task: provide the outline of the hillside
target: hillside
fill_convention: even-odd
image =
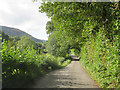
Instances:
[[[2,27],[2,31],[12,37],[16,36],[20,36],[20,37],[24,35],[28,36],[30,39],[36,42],[45,42],[45,40],[41,40],[36,38],[29,34],[25,32],[20,30],[21,29],[14,28],[3,26]]]

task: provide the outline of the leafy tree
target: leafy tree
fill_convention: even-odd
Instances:
[[[47,34],[51,34],[54,30],[54,27],[52,22],[50,21],[48,21],[46,25]]]
[[[22,49],[29,47],[28,46],[32,48],[32,45],[35,50],[37,48],[35,42],[30,39],[30,38],[26,36],[22,36],[20,40],[18,41],[17,46],[21,48]]]
[[[102,87],[118,87],[119,79],[118,81],[119,75],[119,69],[117,69],[115,71],[111,72],[113,68],[115,69],[114,65],[118,68],[119,64],[118,62],[119,58],[118,56],[120,52],[120,43],[119,45],[120,37],[120,29],[119,31],[120,23],[119,25],[120,19],[120,3],[110,2],[100,2],[102,3],[94,2],[49,2],[43,1],[43,2],[39,9],[40,12],[45,12],[50,19],[52,20],[47,23],[47,30],[50,31],[50,34],[47,45],[48,51],[51,54],[57,56],[62,56],[66,57],[70,52],[70,49],[74,49],[76,54],[79,56],[80,54],[81,61],[84,66],[89,70],[90,74],[94,75],[95,73],[96,78],[100,83]],[[103,80],[104,78],[108,78],[102,82],[98,79]],[[54,29],[50,28],[51,24]],[[110,80],[108,79],[113,78],[115,79]],[[112,48],[117,48],[113,50]],[[111,56],[109,58],[109,55],[113,55]],[[114,53],[111,52],[113,51]]]
[[[9,36],[3,32],[2,33],[2,43],[4,39],[7,41],[9,40]]]

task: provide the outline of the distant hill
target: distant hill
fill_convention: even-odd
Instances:
[[[20,36],[26,35],[27,36],[32,40],[36,42],[45,42],[45,40],[41,40],[36,38],[29,34],[16,28],[6,27],[7,26],[2,26],[2,31],[6,34],[12,37],[17,36],[22,37]]]

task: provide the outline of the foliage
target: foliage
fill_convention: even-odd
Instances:
[[[2,72],[3,84],[3,88],[18,87],[24,86],[23,85],[31,80],[32,80],[40,75],[41,75],[47,71],[50,70],[52,70],[63,67],[63,63],[64,65],[65,63],[66,62],[62,63],[61,64],[61,60],[65,59],[63,58],[57,58],[53,56],[47,55],[42,55],[42,54],[40,55],[36,53],[36,50],[30,47],[29,46],[23,49],[22,49],[18,47],[12,47],[8,49],[8,42],[4,40],[2,44]],[[66,66],[68,63],[70,62],[66,63]]]
[[[118,49],[119,45],[118,41],[119,41],[117,34],[116,36],[114,36],[113,40],[114,40],[113,42],[109,42],[110,40],[111,39],[107,39],[102,32],[98,32],[100,33],[97,33],[97,37],[96,38],[92,38],[88,40],[84,46],[83,46],[81,51],[80,58],[81,58],[80,61],[88,71],[92,77],[94,77],[95,80],[98,81],[98,82],[104,89],[105,87],[112,88],[119,86],[120,81],[119,77],[120,79],[120,67],[119,69],[120,62],[119,64],[120,56],[119,57],[120,50]]]
[[[30,39],[30,38],[26,36],[22,36],[20,40],[18,41],[17,46],[22,49],[29,47],[27,46],[32,47],[32,45],[34,49],[38,48],[36,47],[36,43]]]
[[[70,48],[70,45],[69,45],[70,44],[66,37],[65,38],[63,34],[60,34],[58,35],[58,33],[60,33],[60,32],[55,32],[49,36],[49,39],[47,44],[48,53],[50,53],[51,55],[54,55],[54,56],[62,56],[62,57],[66,57],[67,53],[69,53],[69,48]],[[56,35],[60,37],[56,37]],[[68,42],[68,43],[65,43]],[[60,35],[60,36],[59,35]],[[63,35],[63,36],[62,35]],[[63,38],[64,38],[64,39]]]
[[[2,42],[3,40],[4,38],[7,42],[9,40],[9,36],[3,32],[2,31],[0,32],[2,35]]]
[[[52,22],[50,21],[48,21],[46,25],[47,34],[51,34],[54,30],[54,27]]]
[[[119,28],[120,24],[120,9],[119,5],[120,3],[114,2],[109,2],[105,3],[101,2],[100,3],[96,2],[49,2],[43,1],[42,5],[40,6],[39,11],[43,13],[44,11],[47,15],[52,20],[47,23],[47,28],[49,27],[48,31],[50,31],[50,34],[47,45],[48,44],[47,49],[48,47],[48,53],[49,53],[55,56],[62,56],[67,57],[70,53],[72,48],[77,56],[81,55],[80,56],[80,60],[84,66],[88,71],[91,75],[93,77],[98,81],[101,87],[111,87],[116,88],[114,87],[119,87],[119,77],[120,79],[119,70],[119,59],[120,59],[119,55],[120,51],[119,52],[120,46],[119,44],[120,40],[120,32]],[[52,27],[50,28],[51,23]],[[53,30],[52,26],[53,27],[55,28]]]
[[[59,68],[66,65],[71,62],[69,61],[71,60],[65,61],[66,58],[69,58],[72,49],[73,50],[75,55],[80,56],[80,61],[82,64],[90,74],[100,85],[100,86],[105,88],[108,87],[113,88],[120,87],[120,71],[119,67],[120,63],[119,64],[120,56],[120,43],[119,45],[120,39],[120,32],[119,28],[120,24],[120,9],[119,5],[120,3],[114,2],[101,3],[95,2],[47,2],[43,0],[43,2],[39,8],[39,11],[43,13],[45,12],[50,19],[51,17],[51,21],[48,21],[46,25],[46,29],[48,34],[50,35],[48,40],[46,43],[47,50],[43,46],[42,48],[40,44],[37,44],[32,41],[28,38],[27,37],[23,37],[19,39],[15,39],[15,40],[19,40],[15,43],[10,43],[9,37],[6,36],[7,44],[4,40],[2,49],[3,67],[3,75],[4,77],[3,82],[6,83],[10,81],[15,79],[11,78],[14,74],[17,78],[17,76],[21,76],[20,77],[16,79],[21,79],[22,77],[31,79],[33,77],[37,76],[38,73],[41,73],[47,70],[53,70],[57,68]],[[41,50],[39,49],[43,48],[42,50],[44,54],[44,55],[40,55]],[[46,50],[49,54],[45,54]],[[64,57],[64,59],[62,58],[56,58],[59,57]],[[7,47],[12,46],[11,49]],[[6,67],[8,66],[9,68]],[[3,84],[6,85],[8,84]]]

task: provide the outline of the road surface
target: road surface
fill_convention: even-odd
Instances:
[[[34,85],[31,86],[31,88],[99,88],[99,86],[94,82],[95,81],[91,79],[88,74],[82,67],[79,61],[75,60],[76,61],[72,61],[69,65],[64,68],[57,70],[51,72],[47,74],[43,77],[42,78],[37,80],[34,84]],[[77,57],[73,56],[71,56],[73,57],[71,58],[78,59]]]

